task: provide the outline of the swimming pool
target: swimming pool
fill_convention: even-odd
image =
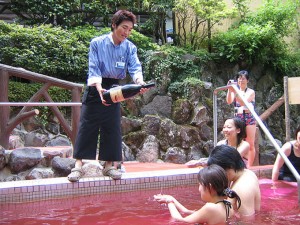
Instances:
[[[170,187],[160,190],[140,190],[129,192],[111,193],[83,196],[75,197],[61,198],[54,200],[20,203],[9,203],[1,206],[1,211],[0,224],[29,225],[45,224],[54,225],[92,225],[96,224],[117,225],[126,225],[151,224],[155,225],[170,224],[174,225],[187,224],[173,221],[166,206],[160,205],[153,200],[153,195],[161,192],[167,194],[173,195],[188,208],[195,209],[199,208],[204,204],[199,201],[198,186],[192,185],[177,187]],[[262,198],[261,212],[255,216],[255,221],[244,221],[232,220],[229,224],[246,224],[275,225],[298,224],[300,220],[300,210],[298,205],[297,184],[295,183],[278,182],[274,188],[270,179],[260,179],[260,183]]]

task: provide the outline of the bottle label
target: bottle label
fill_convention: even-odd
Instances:
[[[126,100],[125,99],[122,93],[122,89],[120,88],[118,88],[116,89],[113,90],[112,88],[110,91],[110,96],[112,100],[114,103],[122,101]]]

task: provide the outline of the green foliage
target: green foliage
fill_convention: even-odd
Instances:
[[[289,36],[293,32],[296,27],[297,21],[296,21],[298,13],[297,7],[299,7],[299,3],[297,3],[293,0],[288,0],[284,1],[280,0],[273,0],[271,1],[266,1],[257,11],[246,18],[246,22],[252,24],[256,24],[262,26],[268,23],[275,29],[276,34],[280,37],[284,37]]]
[[[26,28],[16,25],[10,25],[11,30],[1,29],[6,27],[3,22],[0,21],[0,62],[6,64],[13,66],[20,67],[36,72],[47,75],[73,81],[82,81],[83,77],[85,77],[87,65],[87,60],[88,46],[77,38],[78,37],[72,33],[57,27],[52,27],[48,25],[30,28]]]
[[[207,54],[202,51],[190,52],[185,49],[172,46],[162,46],[159,52],[148,51],[144,53],[142,58],[144,70],[144,75],[148,81],[150,79],[155,79],[159,81],[166,78],[165,75],[167,75],[170,79],[170,83],[178,81],[179,83],[189,77],[201,78],[201,63],[208,59]]]
[[[271,24],[267,24],[264,26],[243,23],[238,28],[227,31],[218,35],[213,39],[214,49],[219,55],[220,57],[224,57],[231,62],[237,62],[245,59],[249,63],[253,63],[256,59],[265,62],[269,59],[266,58],[275,50],[272,48],[278,48],[280,44],[282,45],[283,43],[278,43],[278,39],[276,37],[276,32],[274,28]]]
[[[121,6],[127,5],[130,10],[133,10],[137,8],[137,2],[133,0],[107,0],[103,1],[75,0],[63,0],[58,1],[48,0],[11,0],[11,10],[16,13],[19,17],[19,21],[25,24],[36,25],[49,24],[56,25],[64,27],[69,27],[80,26],[88,24],[92,25],[96,20],[100,21],[102,22],[101,26],[108,26],[109,20],[109,14],[115,13],[115,10]],[[103,18],[102,20],[99,20],[99,16]]]
[[[178,81],[171,83],[168,89],[169,92],[173,94],[183,96],[184,98],[188,98],[189,93],[196,88],[198,88],[204,85],[203,81],[194,77],[188,77],[183,80],[179,82],[180,81]]]
[[[84,25],[86,26],[81,26],[73,27],[69,29],[68,30],[68,31],[73,33],[78,39],[78,41],[84,42],[86,46],[89,46],[91,39],[100,35],[101,32],[102,34],[101,30],[98,29],[94,26],[88,25]]]
[[[232,1],[236,8],[242,20],[244,19],[249,12],[249,8],[248,3],[250,3],[250,0],[232,0]]]
[[[236,16],[236,10],[234,7],[230,8],[226,6],[226,2],[223,0],[177,0],[175,5],[174,10],[176,14],[176,18],[178,30],[176,39],[180,46],[186,47],[195,50],[201,48],[205,43],[209,45],[212,34],[212,28],[222,20],[226,18],[230,18]]]
[[[268,1],[255,13],[248,16],[236,26],[234,26],[228,31],[215,36],[212,41],[214,54],[220,59],[225,59],[231,62],[245,62],[249,64],[259,63],[263,65],[269,65],[284,74],[288,74],[298,69],[299,63],[299,54],[294,53],[285,41],[284,37],[288,37],[292,34],[295,27],[295,23],[297,12],[297,5],[294,4],[294,1],[286,1],[282,2],[277,0],[272,1]]]
[[[152,39],[142,34],[135,30],[133,30],[128,38],[128,40],[129,40],[135,44],[137,47],[139,51],[140,49],[144,51],[151,50],[157,50],[159,49],[159,45],[158,45],[151,40]],[[103,34],[111,32],[111,29],[107,27],[100,30],[100,35]]]
[[[128,39],[132,41],[137,47],[138,45],[138,49],[147,50],[157,50],[159,49],[159,45],[158,45],[151,40],[151,38],[147,37],[144,35],[134,30],[133,30],[131,34]]]
[[[88,50],[91,39],[102,34],[110,32],[110,28],[105,28],[99,31],[95,27],[89,26],[76,27],[69,30],[66,30],[59,27],[52,27],[49,25],[44,25],[36,27],[25,27],[14,24],[10,24],[0,21],[0,62],[9,65],[24,68],[28,70],[66,80],[77,82],[85,82],[88,65]],[[152,42],[150,39],[134,30],[129,38],[137,45],[139,51],[148,50],[154,50],[160,47]]]

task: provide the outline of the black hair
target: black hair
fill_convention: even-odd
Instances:
[[[233,147],[226,145],[221,145],[214,147],[214,148],[210,154],[208,160],[207,164],[208,166],[214,164],[216,164],[222,167],[225,171],[228,169],[232,169],[236,171],[240,171],[245,169],[247,167],[246,166],[239,152]]]
[[[236,76],[236,79],[237,81],[240,76],[245,76],[247,80],[249,80],[249,76],[248,71],[244,70],[241,70],[241,72],[240,70]]]
[[[211,192],[211,188],[215,190],[218,196],[226,196],[230,198],[236,198],[238,203],[237,208],[240,208],[241,202],[240,198],[235,191],[232,190],[228,187],[229,183],[227,175],[225,170],[220,166],[216,164],[213,164],[203,168],[199,170],[198,177],[199,183]],[[223,204],[228,204],[225,199]],[[229,203],[229,204],[231,208],[231,204]]]
[[[133,23],[133,26],[136,22],[136,17],[133,13],[126,10],[120,10],[118,11],[113,15],[112,20],[112,25],[115,24],[116,26],[116,27],[120,25],[123,21],[129,21]],[[113,28],[111,25],[111,29],[113,32]]]
[[[222,167],[219,166],[214,164],[207,167],[201,168],[198,174],[198,179],[200,184],[210,191],[211,189],[209,188],[212,188],[217,192],[218,196],[224,196],[224,193],[223,193],[226,188],[228,188],[228,180],[227,175],[225,171]]]
[[[297,140],[297,136],[300,131],[300,126],[296,129],[295,134],[295,140]]]
[[[237,134],[237,146],[239,146],[239,145],[242,141],[243,140],[247,137],[246,128],[245,122],[241,119],[239,117],[236,117],[232,118],[232,119],[236,128],[239,129],[240,129],[240,133]]]

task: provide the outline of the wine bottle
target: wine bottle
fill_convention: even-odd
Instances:
[[[155,83],[151,83],[143,85],[135,84],[129,84],[121,86],[114,87],[110,89],[103,93],[103,97],[106,102],[106,103],[110,104],[120,102],[133,97],[136,95],[140,93],[141,88],[150,88],[155,86]]]

